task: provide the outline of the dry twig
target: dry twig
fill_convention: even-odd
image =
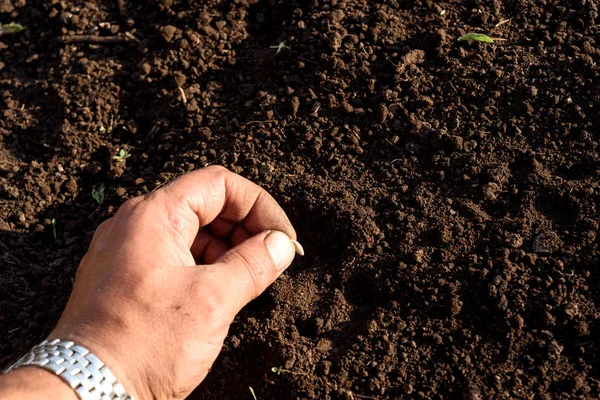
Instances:
[[[140,42],[132,33],[126,32],[127,33],[111,36],[82,35],[75,35],[63,36],[59,39],[65,43],[79,43],[102,44],[110,44],[132,42]]]

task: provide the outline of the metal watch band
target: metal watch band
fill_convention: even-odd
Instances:
[[[108,367],[87,349],[70,341],[62,341],[58,338],[51,341],[43,341],[6,370],[5,374],[20,367],[34,366],[49,370],[66,382],[77,394],[81,400],[133,400],[133,397],[127,395],[125,388],[116,379]]]

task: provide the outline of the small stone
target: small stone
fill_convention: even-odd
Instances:
[[[402,388],[404,393],[407,395],[409,395],[413,393],[414,389],[412,385],[413,384],[408,383],[406,384],[404,384]]]
[[[78,190],[77,180],[76,182],[75,178],[71,177],[65,186],[68,192],[74,195],[77,194]]]
[[[460,136],[454,135],[450,137],[450,146],[453,151],[462,151],[464,147],[464,139]]]
[[[530,86],[528,89],[528,95],[531,97],[536,97],[538,94],[538,89],[534,86]]]
[[[412,260],[417,263],[422,263],[425,255],[423,250],[421,249],[417,249],[419,250],[414,251],[411,256]]]
[[[15,10],[15,8],[12,3],[11,0],[0,0],[0,13],[10,13]]]
[[[507,246],[513,248],[520,248],[523,244],[523,239],[520,235],[516,234],[511,234],[507,236],[506,241]]]
[[[196,99],[193,99],[187,103],[186,107],[186,111],[189,113],[195,113],[199,111],[200,109]]]
[[[168,25],[161,28],[160,31],[161,36],[165,42],[170,43],[174,39],[175,35],[177,32],[177,28],[171,25]]]
[[[186,76],[182,73],[178,71],[173,74],[173,77],[178,88],[183,88],[186,82]]]
[[[270,174],[272,171],[272,167],[268,164],[264,164],[259,168],[259,172],[262,174]]]
[[[343,11],[341,10],[334,10],[331,14],[333,21],[338,23],[342,21],[345,17],[345,15]]]
[[[143,75],[148,75],[151,71],[152,68],[150,64],[148,63],[143,63],[140,67],[140,71],[141,71]]]
[[[380,104],[378,108],[378,109],[376,117],[376,123],[381,124],[385,123],[389,116],[389,112],[387,107],[383,104]]]
[[[336,51],[341,47],[342,42],[342,38],[340,34],[336,32],[334,32],[329,36],[328,41],[328,45],[331,50],[335,52]]]
[[[290,103],[291,109],[291,113],[293,117],[296,117],[300,106],[300,101],[298,97],[297,96],[293,96]]]
[[[463,400],[481,400],[481,393],[480,389],[474,386],[469,386],[464,390],[463,395]]]
[[[405,65],[413,65],[423,63],[425,60],[425,52],[422,50],[412,50],[405,54],[402,59],[402,64]]]
[[[332,363],[333,362],[328,361],[324,361],[320,363],[319,367],[320,371],[319,371],[322,375],[326,376],[329,375],[331,369]]]
[[[568,317],[568,319],[574,319],[579,313],[579,312],[577,304],[573,303],[570,303],[565,306],[565,310],[564,311],[565,313]]]
[[[547,349],[549,355],[554,355],[556,356],[561,354],[563,350],[563,347],[559,345],[556,341],[551,341],[548,345]]]
[[[524,325],[524,320],[522,316],[518,314],[516,314],[513,318],[513,320],[515,327],[518,331],[521,331],[523,329]]]
[[[496,200],[501,190],[500,186],[497,183],[493,182],[489,182],[483,186],[483,196],[485,200],[491,201]]]
[[[452,296],[450,300],[450,312],[452,316],[458,315],[461,311],[462,309],[463,303],[458,296]]]

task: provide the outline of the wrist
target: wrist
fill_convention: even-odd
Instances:
[[[25,399],[32,400],[78,400],[76,393],[60,378],[49,371],[36,367],[25,367],[10,372],[4,375],[0,375],[0,398],[4,400],[21,400]]]
[[[147,385],[142,384],[143,380],[141,374],[138,374],[135,368],[138,364],[133,361],[139,358],[128,349],[120,347],[118,343],[112,338],[105,335],[93,329],[85,329],[77,331],[69,331],[59,332],[58,327],[48,336],[47,340],[59,339],[65,341],[72,341],[77,345],[83,347],[99,359],[110,371],[118,383],[122,385],[129,396],[136,400],[151,398],[147,389]]]

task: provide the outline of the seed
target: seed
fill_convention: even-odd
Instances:
[[[295,248],[296,253],[301,256],[304,256],[305,254],[304,250],[302,246],[299,242],[295,240],[291,240]]]

